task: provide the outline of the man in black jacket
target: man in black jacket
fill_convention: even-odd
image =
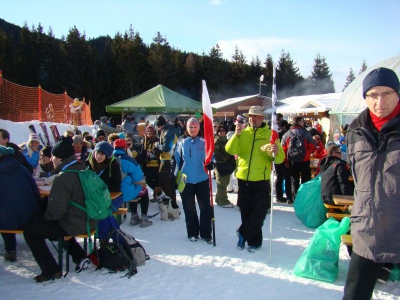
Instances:
[[[31,174],[33,173],[33,169],[24,156],[21,152],[20,150],[21,150],[16,144],[9,142],[10,139],[10,135],[8,131],[0,128],[0,145],[1,145],[5,147],[9,147],[14,149],[14,154],[10,155],[13,157],[22,165],[28,169],[28,170]]]
[[[351,186],[349,182],[349,169],[346,162],[340,158],[342,154],[339,146],[333,145],[328,148],[328,156],[322,159],[320,164],[321,176],[321,196],[324,202],[328,204],[334,204],[333,199],[332,200],[333,195],[352,195],[353,191],[351,190]]]

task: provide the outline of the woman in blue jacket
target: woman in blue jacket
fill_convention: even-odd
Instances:
[[[182,192],[180,193],[185,214],[185,218],[187,230],[187,234],[190,241],[195,242],[200,238],[210,244],[212,243],[211,230],[212,209],[210,203],[210,197],[209,178],[204,168],[205,152],[205,143],[203,138],[199,136],[200,127],[199,120],[192,118],[187,121],[187,131],[184,137],[179,139],[174,154],[174,159],[176,164],[174,176],[179,170],[187,176],[186,184]],[[195,198],[197,198],[198,205],[200,210],[200,220],[197,214]]]

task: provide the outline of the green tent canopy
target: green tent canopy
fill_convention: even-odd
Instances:
[[[161,85],[157,85],[157,86],[143,93],[131,98],[106,106],[106,112],[115,114],[124,112],[125,113],[182,113],[193,114],[197,112],[202,112],[202,103],[182,95],[167,88]]]

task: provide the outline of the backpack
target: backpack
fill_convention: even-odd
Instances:
[[[97,257],[99,265],[97,269],[106,268],[113,272],[128,270],[128,272],[125,276],[129,278],[137,273],[137,266],[141,266],[145,264],[146,260],[150,259],[142,245],[132,236],[120,229],[114,229],[107,235],[106,244],[101,247],[97,250]],[[109,242],[110,238],[112,238],[114,242]]]
[[[112,204],[112,200],[107,186],[103,180],[93,171],[88,168],[80,171],[76,170],[65,170],[62,172],[69,172],[78,173],[81,184],[84,192],[85,198],[85,207],[82,206],[71,200],[70,204],[86,212],[88,217],[87,222],[87,228],[89,241],[90,253],[92,249],[90,234],[90,228],[89,219],[98,220],[102,220],[106,218],[112,214],[111,209]]]
[[[121,180],[123,180],[127,175],[127,173],[123,172],[122,167],[121,160],[121,156],[113,156],[113,159],[117,160],[117,161],[119,164],[121,176]]]
[[[304,133],[300,135],[296,134],[295,132],[291,131],[290,140],[288,149],[287,153],[287,157],[289,161],[302,162],[304,159],[306,155],[306,146],[304,140]]]

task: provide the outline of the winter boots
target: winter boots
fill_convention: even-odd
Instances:
[[[138,213],[131,213],[131,215],[130,226],[134,226],[140,224],[140,227],[147,227],[153,225],[153,223],[146,214],[142,214],[142,218],[139,218],[139,217]]]
[[[142,217],[140,226],[143,227],[147,227],[153,225],[153,222],[149,219],[147,215],[143,214],[142,213]]]

